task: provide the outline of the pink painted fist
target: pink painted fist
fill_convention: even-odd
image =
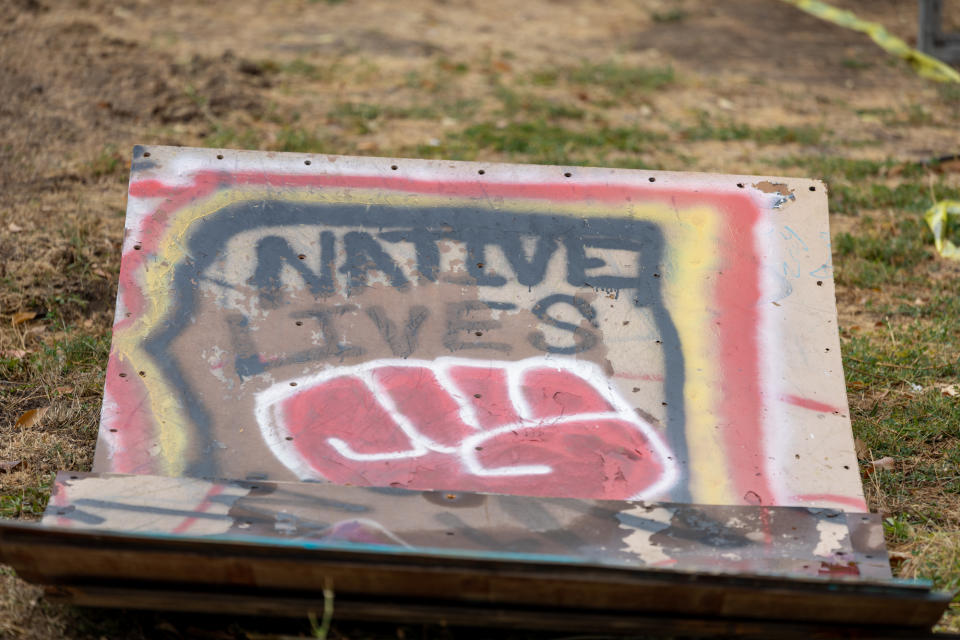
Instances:
[[[395,487],[420,490],[454,490],[543,496],[612,499],[656,498],[666,492],[676,479],[676,467],[658,433],[621,398],[597,365],[576,359],[541,357],[507,363],[444,357],[433,361],[379,360],[356,366],[329,369],[311,377],[279,383],[257,395],[257,417],[263,436],[277,457],[301,479],[324,479],[340,484]]]

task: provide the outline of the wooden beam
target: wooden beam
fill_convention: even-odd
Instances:
[[[903,582],[723,575],[663,570],[568,566],[562,564],[379,553],[279,545],[72,531],[14,523],[0,525],[0,562],[11,563],[26,580],[59,586],[107,585],[135,592],[143,586],[149,591],[255,592],[267,599],[293,591],[322,600],[322,585],[331,583],[339,597],[378,600],[402,599],[414,602],[453,601],[462,606],[556,608],[580,611],[626,611],[632,616],[656,616],[813,623],[833,625],[884,625],[925,630],[937,623],[951,596],[930,591],[929,585]],[[196,606],[207,607],[201,599]]]

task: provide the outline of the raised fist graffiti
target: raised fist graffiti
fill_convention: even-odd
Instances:
[[[375,360],[356,366],[332,368],[310,377],[277,383],[256,396],[256,414],[263,436],[275,455],[302,479],[324,479],[337,483],[428,490],[453,490],[602,499],[637,499],[663,496],[676,479],[676,466],[658,433],[617,393],[598,365],[569,358],[541,357],[512,362],[445,358],[434,360]]]

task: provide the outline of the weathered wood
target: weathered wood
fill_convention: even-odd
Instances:
[[[97,584],[134,589],[143,584],[149,589],[256,589],[259,594],[288,591],[311,592],[320,599],[323,585],[332,584],[337,593],[364,599],[401,598],[415,601],[454,600],[460,603],[628,611],[636,615],[648,614],[762,620],[782,620],[845,624],[887,624],[925,629],[935,624],[949,600],[949,594],[932,593],[927,585],[886,581],[804,579],[763,576],[744,577],[664,570],[576,567],[546,562],[427,556],[416,553],[390,553],[229,542],[83,532],[17,524],[0,525],[0,561],[12,564],[29,579],[57,586]]]
[[[52,498],[43,520],[44,525],[118,532],[133,530],[144,536],[181,535],[206,539],[249,540],[313,547],[324,544],[475,557],[537,558],[570,564],[668,568],[672,570],[799,576],[858,576],[871,579],[891,578],[879,515],[800,507],[765,507],[545,498],[443,491],[421,492],[389,488],[344,487],[328,483],[217,481],[189,478],[61,473],[56,478]]]
[[[813,638],[871,638],[876,640],[931,637],[941,640],[960,638],[960,634],[929,634],[916,628],[886,625],[849,625],[837,623],[820,624],[797,621],[699,618],[688,616],[642,615],[629,611],[604,612],[497,606],[468,606],[447,601],[419,602],[396,600],[362,600],[334,594],[333,621],[359,621],[452,626],[474,626],[625,635],[648,634],[676,636],[804,639]],[[323,611],[324,601],[315,594],[280,592],[264,594],[229,591],[168,590],[139,585],[136,589],[85,585],[47,588],[46,596],[48,600],[82,606],[192,612],[226,612],[247,616],[269,616],[302,618]]]

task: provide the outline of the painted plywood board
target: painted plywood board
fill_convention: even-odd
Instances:
[[[326,480],[338,484],[596,499],[639,499],[721,505],[825,506],[865,512],[850,429],[837,334],[825,187],[802,179],[147,147],[134,149],[118,304],[94,471],[275,480]]]

